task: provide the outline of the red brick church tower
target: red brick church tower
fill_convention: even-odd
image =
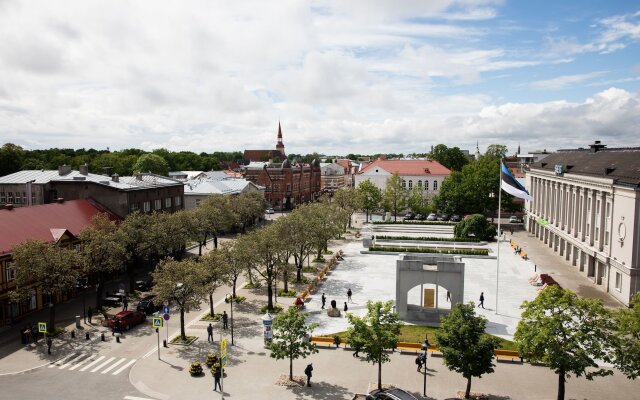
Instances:
[[[284,158],[285,156],[286,158],[285,148],[282,140],[282,136],[281,125],[279,121],[279,125],[278,132],[276,150],[280,152]]]

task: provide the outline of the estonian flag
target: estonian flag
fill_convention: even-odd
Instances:
[[[528,201],[532,201],[532,198],[527,190],[520,183],[510,172],[501,161],[501,188],[508,193],[516,197],[524,199]]]

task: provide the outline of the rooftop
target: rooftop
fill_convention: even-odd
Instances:
[[[0,184],[25,184],[29,182],[36,184],[46,184],[50,182],[74,182],[78,181],[91,182],[116,188],[122,190],[134,190],[152,187],[169,186],[183,184],[180,181],[173,179],[150,173],[144,173],[133,176],[122,176],[117,178],[104,175],[89,173],[84,174],[78,171],[68,169],[66,173],[62,173],[58,170],[26,170],[0,177]]]
[[[357,174],[362,174],[378,167],[390,173],[396,173],[402,176],[406,176],[410,175],[414,176],[423,175],[448,175],[452,172],[437,161],[421,160],[391,160],[377,159],[360,170]]]

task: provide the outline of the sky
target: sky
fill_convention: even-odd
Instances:
[[[286,153],[322,153],[330,155],[428,152],[431,146],[441,143],[475,152],[477,142],[482,152],[491,143],[507,144],[510,153],[563,148],[585,147],[597,139],[611,147],[640,145],[640,7],[639,1],[373,0],[100,1],[0,0],[0,143],[12,142],[27,149],[60,148],[124,149],[133,148],[204,152],[275,148],[277,129],[281,122]]]

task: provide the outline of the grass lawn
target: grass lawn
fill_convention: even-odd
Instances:
[[[432,345],[435,344],[435,332],[438,328],[434,327],[413,325],[402,325],[399,338],[399,342],[406,342],[423,343],[426,334],[428,335],[429,341]],[[498,349],[505,350],[509,350],[518,351],[514,342],[499,338],[500,342]],[[346,331],[345,331],[324,335],[333,337],[333,336],[337,335],[341,337],[341,339],[346,340]]]

